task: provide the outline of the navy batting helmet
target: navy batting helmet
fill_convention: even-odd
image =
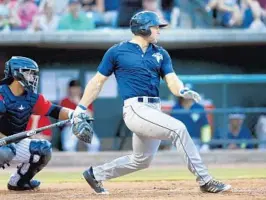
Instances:
[[[10,60],[8,60],[5,64],[5,68],[4,73],[5,77],[4,78],[1,82],[3,83],[7,83],[14,79],[18,80],[19,82],[25,89],[26,90],[34,92],[38,92],[37,91],[39,76],[39,68],[37,63],[33,60],[29,58],[18,56],[12,56]]]
[[[149,11],[143,11],[138,13],[137,13],[131,18],[130,25],[131,30],[133,34],[143,36],[150,36],[151,34],[151,32],[150,27],[155,26],[164,27],[168,25],[169,24],[161,22],[159,17],[155,12]]]

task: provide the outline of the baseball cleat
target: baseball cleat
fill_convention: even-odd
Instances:
[[[209,181],[209,182],[202,186],[200,186],[200,190],[203,192],[216,193],[218,193],[230,190],[231,189],[231,185],[225,184],[219,181],[213,179]]]
[[[34,190],[38,189],[41,183],[40,181],[36,180],[31,180],[30,182],[25,184],[21,186],[22,185],[17,186],[19,185],[14,186],[8,183],[7,188],[8,186],[8,190],[19,191]]]
[[[87,170],[83,172],[83,176],[87,182],[91,187],[97,194],[108,194],[110,193],[106,190],[104,188],[101,181],[97,181],[94,176],[92,167],[90,167],[89,170]]]

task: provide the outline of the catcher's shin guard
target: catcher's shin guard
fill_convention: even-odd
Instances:
[[[22,188],[26,185],[33,185],[30,183],[32,183],[31,179],[48,164],[49,160],[50,162],[52,152],[51,143],[45,140],[32,140],[30,144],[30,151],[31,155],[29,163],[22,163],[22,164],[18,166],[17,174],[18,174],[20,178],[17,182],[17,187],[21,187]],[[36,185],[41,185],[39,184],[34,184],[33,187]]]

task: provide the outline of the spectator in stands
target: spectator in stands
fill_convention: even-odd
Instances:
[[[161,6],[164,17],[169,23],[173,29],[180,25],[180,14],[179,1],[177,0],[165,0],[161,1]]]
[[[167,21],[164,18],[164,17],[163,13],[159,7],[157,0],[143,0],[142,3],[142,9],[145,11],[152,11],[156,13],[157,13],[157,14],[161,19],[163,21]],[[164,22],[167,23],[169,22]]]
[[[71,80],[69,83],[68,90],[68,96],[61,101],[60,104],[62,106],[75,110],[76,107],[80,100],[82,96],[82,89],[80,84],[79,81],[75,80]],[[61,134],[63,150],[66,151],[72,151],[72,152],[77,150],[78,139],[73,135],[71,129],[71,125],[66,125],[63,129]],[[86,143],[88,152],[96,152],[100,150],[100,142],[96,134],[94,134],[91,144],[87,144]],[[90,114],[90,116],[93,116],[93,106],[89,104],[88,110]]]
[[[34,0],[22,0],[22,1],[18,6],[18,15],[21,21],[20,27],[19,28],[23,30],[27,29],[30,24],[32,23],[33,19],[38,12],[38,7],[35,3]]]
[[[263,23],[262,19],[263,15],[263,11],[258,1],[256,0],[241,0],[241,2],[240,6],[243,18],[242,27],[243,28],[247,28],[251,30],[266,30],[265,24]]]
[[[106,27],[104,26],[111,27],[116,27],[117,13],[119,3],[118,0],[81,0],[83,10],[88,14],[86,15],[91,15],[93,18],[97,27]]]
[[[240,149],[253,148],[253,145],[249,144],[245,143],[247,142],[236,143],[238,142],[236,141],[247,140],[252,139],[252,135],[251,132],[244,124],[245,115],[244,114],[236,113],[231,113],[233,114],[229,114],[229,127],[227,138],[231,140],[235,140],[236,142],[232,142],[228,144],[228,149]]]
[[[117,23],[118,27],[124,28],[128,28],[129,26],[131,17],[137,12],[142,9],[142,0],[120,0],[120,5],[118,10],[118,14]]]
[[[104,25],[107,26],[116,27],[117,25],[117,20],[119,4],[119,0],[105,0],[104,7],[105,5],[105,10],[103,18],[104,18]]]
[[[59,22],[58,29],[59,30],[92,30],[95,28],[95,24],[93,18],[89,16],[86,15],[81,9],[81,4],[79,0],[69,0],[68,11],[65,15],[63,15]]]
[[[103,21],[104,7],[104,0],[81,0],[82,9],[86,12],[88,16],[91,16],[94,20],[96,27],[103,25]]]
[[[211,13],[213,11],[217,11],[215,12],[216,14],[218,19],[217,21],[219,24],[220,25],[227,27],[239,27],[242,23],[242,17],[240,9],[238,2],[240,0],[205,0],[205,10],[207,13]]]
[[[238,2],[238,0],[212,0],[212,2],[211,3],[213,8],[216,7],[218,11],[221,16],[221,24],[226,27],[239,27],[242,23],[242,17],[240,9]]]
[[[34,0],[34,2],[38,7],[40,5],[42,1],[47,1],[45,0]]]
[[[255,128],[256,128],[256,135],[259,141],[264,143],[259,144],[258,147],[260,149],[266,150],[266,115],[261,115],[259,118]]]
[[[10,31],[9,16],[9,11],[8,7],[4,4],[0,4],[0,31],[1,31],[5,32]]]
[[[201,96],[201,101],[199,102],[198,103],[203,106],[206,111],[210,111],[215,109],[215,106],[212,100],[213,99],[206,98],[204,94],[200,94]],[[209,124],[211,128],[211,132],[213,136],[214,130],[214,113],[210,112],[207,115],[207,119]]]
[[[52,31],[56,31],[56,30],[58,26],[59,18],[60,17],[56,15],[54,9],[54,1],[49,0],[51,1],[46,0],[45,4],[44,5],[43,10],[41,10],[40,15],[36,16],[31,25],[29,28],[30,31],[46,31],[44,32]]]
[[[186,113],[175,113],[171,114],[171,116],[183,122],[188,130],[189,133],[195,144],[201,152],[208,151],[210,146],[206,143],[210,142],[211,138],[211,129],[207,119],[206,113],[204,112],[193,112],[193,110],[195,110],[204,111],[204,107],[198,103],[197,103],[190,99],[185,99],[181,97],[179,97],[175,104],[173,108],[173,111],[182,111],[186,110],[190,112]],[[192,88],[191,84],[186,84],[186,87]]]
[[[27,125],[26,131],[27,130],[31,130],[45,126],[51,125],[51,121],[50,121],[49,117],[46,116],[32,115],[31,116]],[[33,136],[32,137],[32,138],[37,139],[44,139],[50,141],[52,141],[52,130],[50,129],[46,129],[40,133]]]
[[[10,3],[12,2],[6,1],[4,3],[3,1],[1,5],[0,3],[0,30],[3,31],[9,31],[14,29],[19,26],[21,22],[17,14],[16,9],[11,9],[10,7]]]

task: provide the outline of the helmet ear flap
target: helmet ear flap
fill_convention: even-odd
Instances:
[[[151,31],[149,27],[146,29],[141,29],[140,31],[140,35],[146,37],[151,35]]]
[[[146,37],[150,36],[151,35],[151,31],[149,26],[148,25],[145,25],[141,26],[139,31],[139,35]]]
[[[5,64],[5,67],[4,72],[5,78],[12,77],[11,67],[9,62],[8,60]]]
[[[17,70],[13,70],[13,77],[19,81],[23,80],[23,75]]]

